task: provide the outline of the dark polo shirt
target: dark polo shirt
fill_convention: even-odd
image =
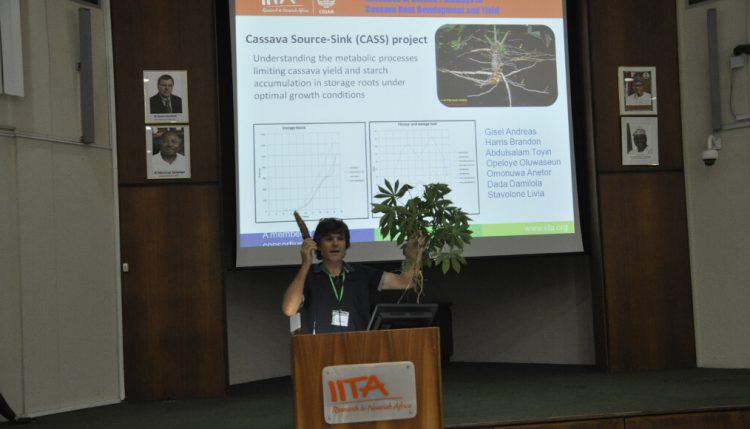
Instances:
[[[370,314],[370,298],[378,289],[384,272],[365,265],[355,265],[344,262],[344,269],[341,275],[332,278],[325,270],[322,263],[314,265],[310,270],[306,278],[304,287],[303,318],[303,330],[308,333],[344,332],[365,330],[369,322]],[[337,326],[332,324],[333,310],[342,310],[349,313],[348,326]],[[343,292],[340,303],[336,295],[342,288],[343,283]],[[336,292],[330,283],[332,279]]]

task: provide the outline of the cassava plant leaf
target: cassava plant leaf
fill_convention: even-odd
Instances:
[[[375,201],[372,205],[372,212],[382,214],[379,222],[380,232],[382,236],[396,242],[402,249],[407,246],[410,238],[418,236],[423,237],[424,245],[421,260],[421,267],[439,266],[445,274],[451,269],[458,273],[466,262],[463,256],[464,245],[470,243],[472,233],[469,227],[470,218],[463,210],[453,205],[453,201],[445,197],[452,191],[447,184],[435,183],[424,185],[421,195],[412,195],[414,187],[397,179],[393,182],[385,180],[383,186],[378,186],[379,193],[374,196]],[[414,289],[421,290],[423,283]],[[417,278],[423,281],[421,274]]]

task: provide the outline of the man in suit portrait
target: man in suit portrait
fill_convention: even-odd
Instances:
[[[163,74],[158,78],[157,83],[158,93],[151,97],[150,98],[150,114],[176,113],[182,113],[182,99],[178,96],[172,94],[174,84],[174,80],[171,75]]]

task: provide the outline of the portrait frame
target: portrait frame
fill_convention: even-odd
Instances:
[[[189,118],[188,75],[186,70],[143,70],[143,99],[145,118],[145,123],[149,124],[172,123],[189,123]],[[170,112],[162,111],[162,103],[157,101],[159,94],[159,78],[163,76],[168,76],[172,78],[173,86],[171,91],[172,99],[174,99],[175,109],[180,111]]]
[[[689,8],[702,5],[708,3],[712,3],[718,0],[687,0],[686,3],[686,7]]]
[[[636,165],[649,166],[659,166],[658,122],[658,118],[653,116],[645,116],[641,117],[629,116],[621,117],[621,139],[622,161],[622,166],[632,166]]]
[[[656,67],[651,66],[647,67],[641,67],[619,66],[618,71],[619,105],[621,115],[655,115],[658,113],[657,108],[657,82]]]
[[[168,125],[154,125],[145,127],[145,151],[147,172],[146,176],[148,180],[155,179],[187,179],[191,178],[190,134],[190,127],[187,125],[180,125],[174,126]],[[160,147],[162,143],[162,139],[169,135],[175,135],[180,138],[181,143],[177,151],[176,158],[171,164],[161,159]]]

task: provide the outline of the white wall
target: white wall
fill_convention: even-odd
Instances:
[[[545,255],[530,257],[518,257],[477,261],[457,278],[440,278],[443,293],[448,295],[444,300],[453,302],[454,336],[454,360],[472,362],[540,363],[594,365],[595,359],[589,257],[584,255]]]
[[[101,9],[92,9],[96,120],[96,142],[92,145],[80,145],[78,54],[78,3],[66,0],[31,0],[21,2],[25,97],[0,96],[0,261],[0,390],[19,415],[37,415],[120,401],[120,346],[116,250],[115,195],[109,121],[109,83],[105,39],[105,15]]]
[[[289,375],[291,367],[289,324],[288,319],[281,313],[281,299],[287,282],[291,279],[289,270],[278,268],[232,271],[225,274],[229,378],[230,384],[235,384],[264,379]]]
[[[730,81],[729,56],[736,45],[750,43],[750,3],[746,0],[718,0],[687,9],[685,0],[677,0],[684,155],[687,196],[692,278],[698,365],[702,367],[750,368],[750,239],[750,128],[721,132],[723,148],[715,165],[708,168],[702,164],[701,153],[705,148],[707,137],[712,131],[710,110],[706,18],[706,9],[717,8],[723,123],[733,122],[729,107]],[[750,63],[745,55],[746,65],[735,77],[734,104],[737,113],[750,113]]]

